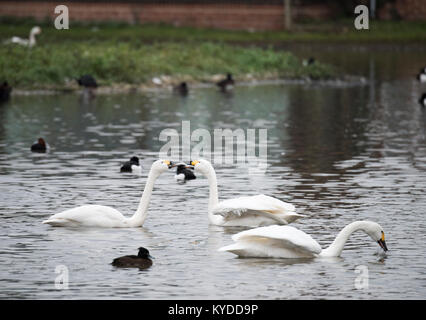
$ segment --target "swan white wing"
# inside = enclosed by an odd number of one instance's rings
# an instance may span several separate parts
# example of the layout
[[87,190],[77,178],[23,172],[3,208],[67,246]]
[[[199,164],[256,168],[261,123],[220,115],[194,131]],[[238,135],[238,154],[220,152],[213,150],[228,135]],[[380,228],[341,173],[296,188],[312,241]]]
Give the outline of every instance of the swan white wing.
[[260,195],[236,198],[223,201],[217,204],[213,209],[213,214],[222,216],[226,219],[238,218],[244,215],[262,215],[274,220],[281,224],[287,224],[297,219],[302,216],[295,213],[295,207],[291,204],[284,202],[272,197],[261,194]]
[[67,210],[53,215],[43,222],[44,223],[59,226],[61,225],[66,226],[102,226],[106,227],[121,226],[124,222],[125,219],[121,213],[117,210],[110,207],[98,205],[85,205],[79,207]]
[[322,250],[320,245],[309,235],[302,231],[290,226],[284,226],[272,225],[274,226],[261,227],[244,231],[237,234],[232,237],[235,242],[251,240],[252,241],[261,241],[265,239],[277,240],[274,245],[278,245],[283,248],[311,254],[319,254]]

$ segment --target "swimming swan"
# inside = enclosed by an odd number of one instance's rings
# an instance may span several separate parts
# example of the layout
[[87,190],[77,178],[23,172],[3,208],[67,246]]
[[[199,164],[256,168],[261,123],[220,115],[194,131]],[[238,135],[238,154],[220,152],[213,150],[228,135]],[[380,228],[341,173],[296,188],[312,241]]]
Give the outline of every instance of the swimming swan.
[[383,230],[379,224],[369,221],[356,221],[343,228],[329,247],[322,250],[320,245],[309,235],[291,226],[276,226],[278,225],[257,228],[241,232],[231,237],[236,243],[220,248],[219,251],[224,251],[233,253],[241,257],[283,258],[302,258],[325,257],[339,257],[346,242],[351,234],[356,231],[361,230],[368,234],[373,240],[377,242],[384,251],[388,250],[385,242],[385,238]]
[[225,226],[246,226],[250,227],[275,224],[287,224],[292,222],[301,217],[301,215],[295,213],[295,208],[292,204],[286,203],[275,198],[261,194],[260,195],[243,197],[225,200],[219,203],[216,175],[213,167],[208,160],[203,160],[192,161],[190,165],[194,167],[195,172],[199,172],[207,177],[210,189],[209,194],[208,216],[211,224]]
[[119,211],[110,207],[98,205],[85,205],[64,211],[51,216],[48,220],[43,221],[44,224],[48,224],[52,226],[67,227],[97,227],[112,228],[141,227],[146,219],[150,199],[153,189],[155,181],[160,175],[168,169],[174,167],[173,163],[167,160],[158,160],[153,163],[150,171],[147,180],[139,205],[133,216],[128,218],[123,216]]

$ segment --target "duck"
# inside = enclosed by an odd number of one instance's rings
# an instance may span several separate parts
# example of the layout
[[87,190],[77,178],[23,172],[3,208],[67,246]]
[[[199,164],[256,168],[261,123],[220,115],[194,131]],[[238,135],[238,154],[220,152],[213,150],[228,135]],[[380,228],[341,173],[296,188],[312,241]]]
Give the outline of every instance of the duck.
[[47,148],[47,145],[44,139],[43,138],[39,138],[38,141],[31,146],[31,151],[34,152],[39,152],[41,153],[46,152]]
[[55,227],[70,227],[74,228],[85,227],[114,228],[134,228],[141,227],[144,223],[147,217],[149,204],[155,182],[160,175],[169,169],[174,167],[174,163],[168,160],[160,160],[155,161],[152,165],[137,209],[131,217],[125,217],[117,210],[111,207],[100,205],[84,205],[71,209],[66,210],[51,216],[41,223]]
[[10,95],[12,91],[12,87],[9,85],[7,81],[4,81],[0,86],[0,102],[5,102],[9,100],[10,99]]
[[178,164],[177,167],[175,178],[178,183],[186,183],[187,180],[192,180],[196,179],[196,177],[191,169],[190,170],[186,164]]
[[426,67],[425,67],[421,69],[419,75],[418,73],[417,78],[421,83],[426,82]]
[[294,259],[292,258],[340,257],[345,244],[351,234],[359,230],[364,232],[377,242],[384,252],[388,251],[383,230],[383,229],[378,223],[370,221],[355,221],[344,227],[339,233],[333,242],[328,248],[324,249],[309,235],[302,231],[292,226],[283,226],[275,225],[251,229],[235,234],[232,238],[235,243],[227,246],[222,247],[217,251],[224,252],[229,252],[241,257],[266,258],[277,258]]
[[235,83],[231,73],[227,73],[226,79],[220,80],[222,81],[217,82],[217,86],[224,92],[232,89]]
[[25,39],[15,36],[11,38],[10,42],[16,44],[17,44],[31,48],[36,45],[36,35],[40,34],[41,32],[41,28],[38,26],[34,26],[30,31],[29,35],[29,39]]
[[96,81],[94,77],[88,74],[86,74],[77,79],[76,79],[79,85],[84,87],[87,88],[97,88],[98,86]]
[[423,93],[419,100],[419,102],[422,107],[422,108],[426,107],[426,93]]
[[117,258],[114,259],[111,264],[116,267],[123,268],[133,268],[146,269],[152,266],[153,262],[152,261],[153,257],[150,255],[149,250],[143,247],[139,247],[141,248],[138,248],[138,255],[130,255],[124,256]]
[[255,227],[274,224],[285,225],[294,221],[302,217],[302,216],[296,213],[293,205],[263,194],[252,196],[248,196],[230,199],[219,202],[218,195],[217,180],[215,171],[210,162],[204,159],[200,159],[189,162],[188,167],[193,168],[195,172],[205,176],[208,180],[209,188],[208,216],[210,224],[222,226],[232,226]]
[[134,171],[141,172],[141,167],[139,163],[139,158],[135,156],[134,156],[130,158],[130,160],[126,162],[121,166],[120,171],[121,172],[132,172]]
[[181,82],[181,83],[173,88],[173,91],[176,93],[180,94],[182,96],[187,96],[189,91],[188,88],[188,86],[186,82]]
[[311,65],[315,63],[315,58],[311,57],[307,60],[303,60],[303,66],[306,66],[304,67]]

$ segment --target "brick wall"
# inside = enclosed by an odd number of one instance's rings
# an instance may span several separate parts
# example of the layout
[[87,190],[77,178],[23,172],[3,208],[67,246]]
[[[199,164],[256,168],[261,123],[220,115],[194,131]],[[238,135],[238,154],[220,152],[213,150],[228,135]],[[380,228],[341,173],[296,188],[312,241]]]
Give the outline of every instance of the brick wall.
[[397,0],[393,3],[387,3],[379,12],[379,18],[387,20],[393,19],[412,20],[426,20],[426,0]]
[[[47,17],[53,18],[55,5],[65,4],[69,7],[70,20],[87,21],[123,21],[131,23],[151,23],[162,22],[170,24],[186,26],[207,27],[226,29],[263,30],[278,30],[284,28],[284,10],[282,5],[255,5],[233,4],[144,4],[132,2],[127,3],[101,2],[83,2],[51,1],[47,2],[41,1],[0,1],[0,16],[29,17],[41,20]],[[306,19],[323,19],[330,18],[333,14],[331,10],[320,4],[300,7],[293,7],[292,14],[294,19],[300,17]]]

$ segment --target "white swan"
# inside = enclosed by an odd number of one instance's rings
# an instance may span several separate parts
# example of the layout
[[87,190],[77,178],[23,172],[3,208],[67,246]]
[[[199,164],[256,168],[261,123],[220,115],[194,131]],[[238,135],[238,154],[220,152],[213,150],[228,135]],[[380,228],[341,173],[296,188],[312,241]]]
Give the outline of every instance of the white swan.
[[285,258],[303,258],[326,257],[339,257],[346,242],[351,234],[357,230],[361,230],[367,233],[373,240],[377,242],[384,251],[388,250],[385,242],[385,238],[383,230],[379,224],[369,221],[356,221],[343,228],[329,247],[322,250],[320,245],[309,235],[293,227],[277,225],[257,228],[241,232],[231,237],[236,243],[220,248],[219,251],[224,251],[233,253],[241,257]]
[[112,228],[141,227],[143,224],[147,216],[148,207],[155,181],[162,173],[175,166],[173,163],[167,160],[158,160],[153,163],[150,171],[147,180],[138,208],[132,217],[126,218],[117,210],[110,207],[98,205],[85,205],[55,214],[43,222],[52,226],[67,227],[97,227]]
[[19,37],[15,36],[11,38],[10,42],[13,43],[25,46],[32,47],[36,44],[36,40],[35,36],[41,33],[41,28],[37,26],[36,26],[32,28],[29,35],[29,39],[23,39]]
[[209,194],[208,215],[210,223],[214,225],[229,226],[245,226],[252,227],[275,224],[288,224],[301,217],[301,215],[295,213],[295,208],[292,204],[286,203],[275,198],[261,194],[260,195],[236,198],[219,202],[218,197],[217,181],[215,171],[209,161],[202,159],[203,160],[192,161],[191,164],[196,171],[207,177],[210,189]]

